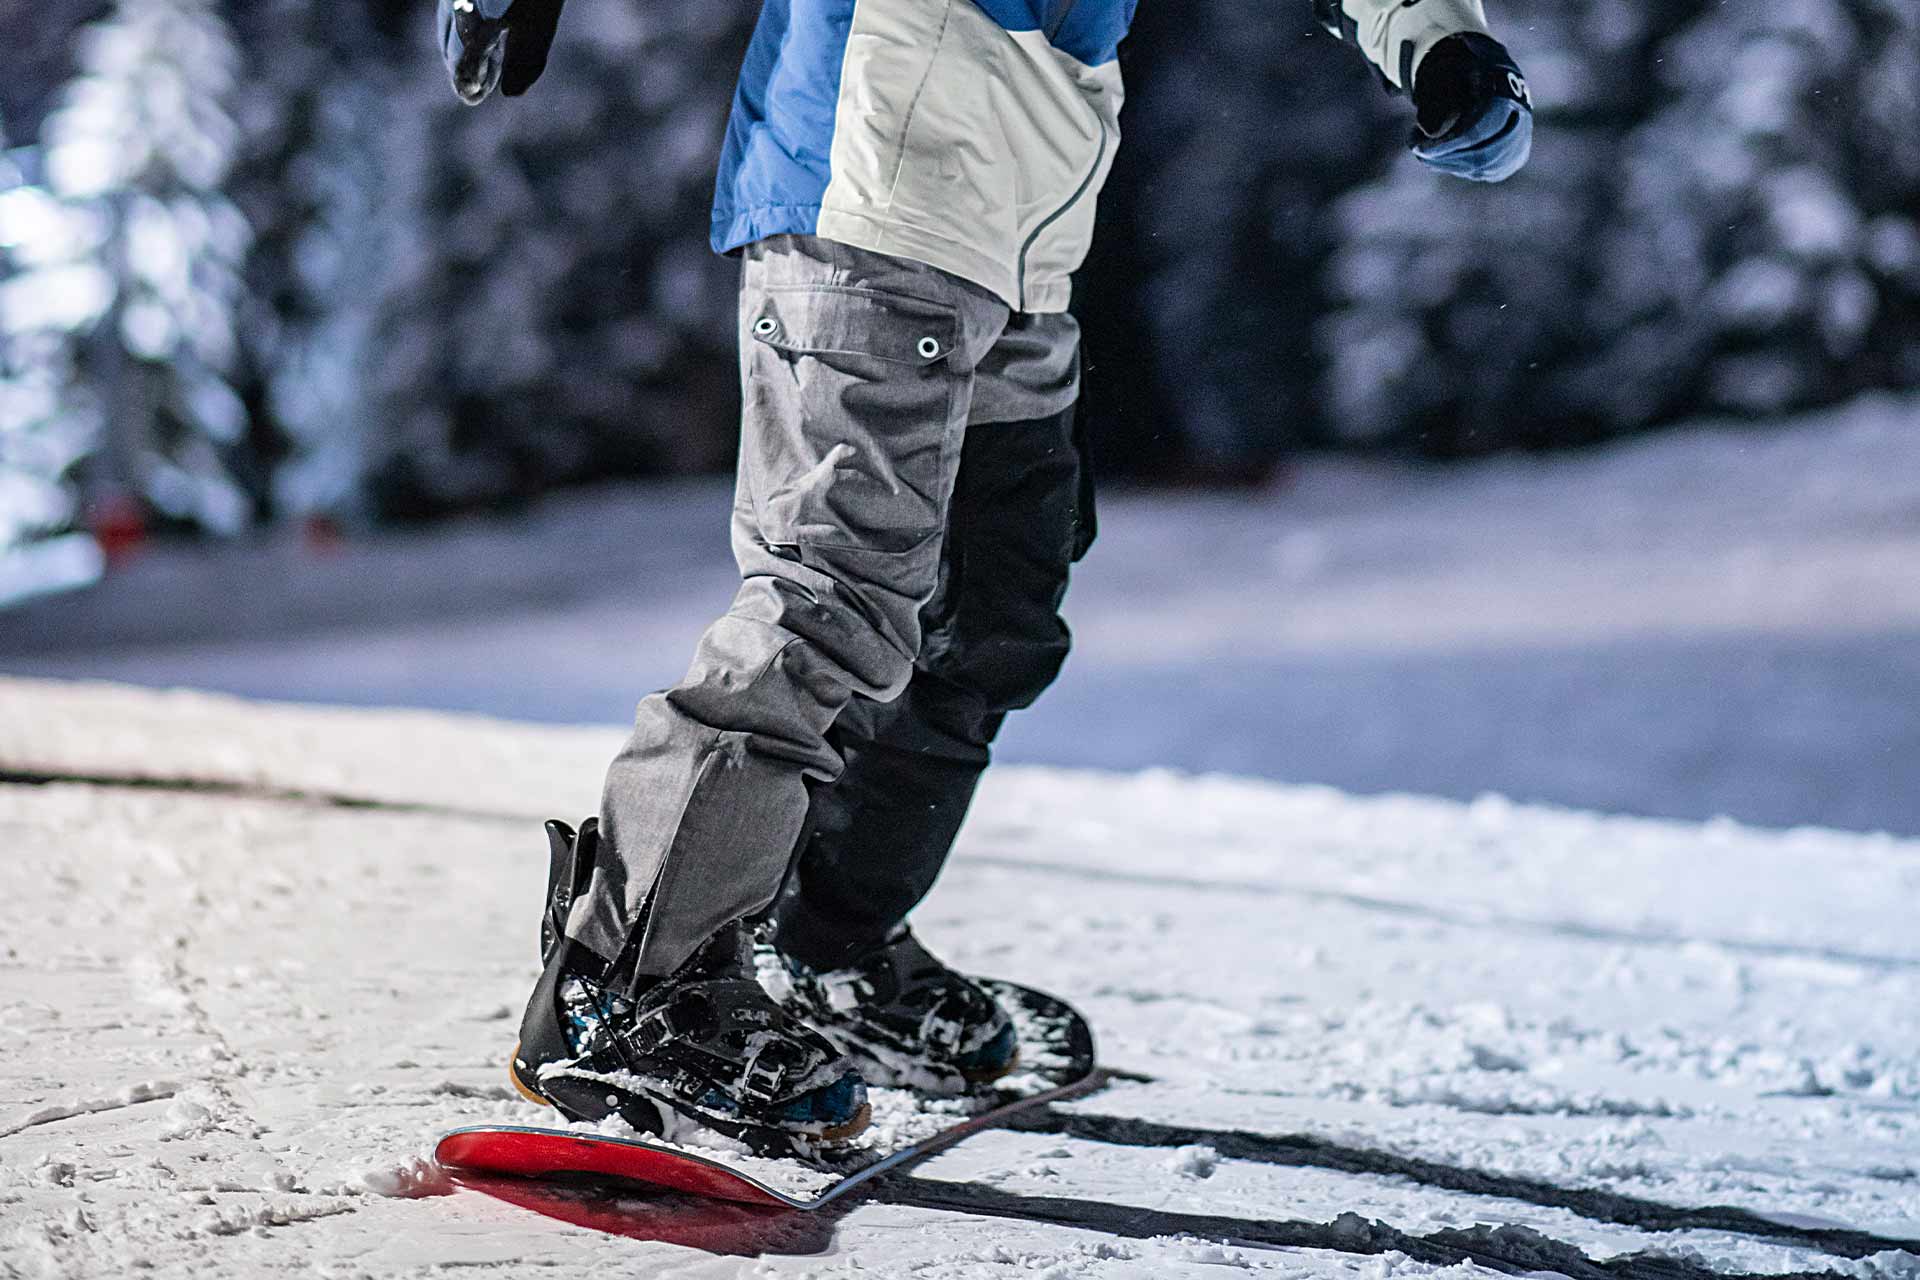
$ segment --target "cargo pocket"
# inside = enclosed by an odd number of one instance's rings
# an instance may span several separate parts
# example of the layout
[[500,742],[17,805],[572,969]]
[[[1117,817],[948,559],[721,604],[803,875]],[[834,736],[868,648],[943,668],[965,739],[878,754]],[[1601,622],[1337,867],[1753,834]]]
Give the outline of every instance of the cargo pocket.
[[952,366],[959,319],[952,308],[920,299],[850,287],[799,286],[750,291],[742,299],[743,348],[747,351],[741,468],[761,540],[772,548],[799,547],[897,554],[939,544],[957,466],[961,431],[957,401],[964,378]]

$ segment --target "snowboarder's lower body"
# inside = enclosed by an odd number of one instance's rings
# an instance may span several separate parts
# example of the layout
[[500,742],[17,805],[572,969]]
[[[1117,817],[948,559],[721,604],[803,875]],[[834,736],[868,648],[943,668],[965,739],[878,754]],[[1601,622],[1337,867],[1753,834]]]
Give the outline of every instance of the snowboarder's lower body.
[[[935,960],[902,927],[945,861],[1006,713],[1030,704],[1058,673],[1070,640],[1058,613],[1070,567],[1093,539],[1092,495],[1072,412],[1078,389],[1078,330],[1068,315],[1018,315],[987,291],[929,266],[805,236],[775,236],[746,249],[740,311],[743,430],[732,528],[743,583],[729,612],[705,632],[685,680],[640,704],[634,732],[610,769],[589,857],[569,862],[549,909],[548,969],[530,1004],[514,1075],[524,1088],[580,1119],[618,1112],[641,1126],[661,1106],[750,1138],[835,1141],[864,1124],[864,1081],[958,1088],[1008,1069],[1014,1039],[991,995]],[[763,918],[782,958],[784,1003],[751,983],[738,936],[741,922]]]

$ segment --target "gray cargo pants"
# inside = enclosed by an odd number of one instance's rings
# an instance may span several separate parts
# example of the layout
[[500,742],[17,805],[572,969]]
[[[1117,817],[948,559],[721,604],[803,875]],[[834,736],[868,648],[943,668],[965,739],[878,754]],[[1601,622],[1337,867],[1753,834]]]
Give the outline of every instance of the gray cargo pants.
[[[1078,387],[1078,331],[1069,316],[1016,316],[989,292],[931,267],[809,237],[779,235],[746,249],[739,319],[744,415],[731,540],[744,581],[728,613],[707,630],[681,683],[640,703],[632,735],[609,769],[601,806],[602,850],[586,893],[573,905],[567,931],[629,983],[671,972],[719,927],[767,908],[779,890],[807,827],[813,790],[837,779],[845,763],[832,731],[851,701],[889,704],[907,688],[923,649],[923,613],[941,585],[951,506],[970,425],[1068,421]],[[1065,552],[1042,591],[1053,645],[1042,687],[1065,652],[1065,629],[1051,613],[1064,589]],[[1063,542],[1073,542],[1077,512],[1067,512]],[[1041,442],[1036,467],[1062,446]]]

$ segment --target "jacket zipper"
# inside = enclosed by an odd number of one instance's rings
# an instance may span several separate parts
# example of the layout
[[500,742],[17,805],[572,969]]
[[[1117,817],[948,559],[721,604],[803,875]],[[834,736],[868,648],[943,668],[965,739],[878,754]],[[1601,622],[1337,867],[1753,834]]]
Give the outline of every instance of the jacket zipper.
[[1108,132],[1102,119],[1098,123],[1100,131],[1099,143],[1093,163],[1077,187],[1064,203],[1054,210],[1034,228],[1022,245],[1017,259],[1017,277],[1020,311],[1026,311],[1026,278],[1028,253],[1039,237],[1054,223],[1072,209],[1087,191],[1100,169],[1108,142]]

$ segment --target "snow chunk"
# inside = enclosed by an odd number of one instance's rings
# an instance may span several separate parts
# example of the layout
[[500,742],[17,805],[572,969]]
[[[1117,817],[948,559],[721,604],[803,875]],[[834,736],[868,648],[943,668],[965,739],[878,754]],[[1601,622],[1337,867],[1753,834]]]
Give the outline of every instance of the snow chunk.
[[452,1194],[454,1187],[445,1170],[431,1159],[417,1155],[395,1164],[368,1168],[360,1172],[359,1180],[371,1193],[388,1198],[413,1199]]
[[1915,1280],[1920,1277],[1920,1256],[1905,1250],[1889,1250],[1841,1264],[1835,1268],[1840,1274],[1851,1275],[1863,1280]]
[[1212,1147],[1204,1145],[1191,1145],[1177,1148],[1164,1164],[1168,1171],[1179,1176],[1203,1180],[1212,1176],[1218,1167],[1220,1157]]
[[162,1129],[162,1139],[177,1140],[199,1136],[217,1127],[212,1113],[207,1107],[185,1097],[175,1099],[168,1109]]

